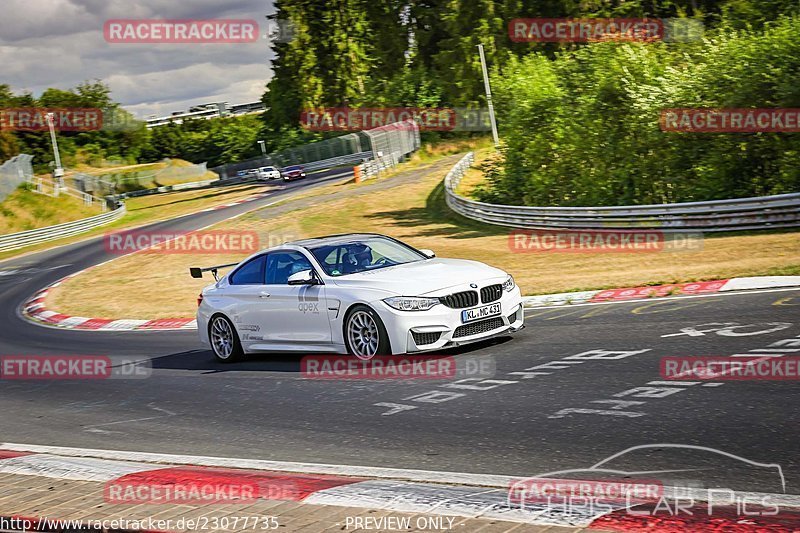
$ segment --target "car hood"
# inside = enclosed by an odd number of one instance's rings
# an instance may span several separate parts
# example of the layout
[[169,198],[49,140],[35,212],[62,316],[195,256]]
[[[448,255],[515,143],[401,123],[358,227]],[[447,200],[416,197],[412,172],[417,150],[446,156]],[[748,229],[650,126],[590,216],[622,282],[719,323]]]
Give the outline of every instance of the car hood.
[[466,260],[437,258],[368,271],[334,278],[334,284],[344,287],[361,287],[387,291],[396,295],[410,296],[447,294],[448,289],[474,283],[482,287],[492,282],[496,283],[504,281],[507,275],[504,271],[476,261]]

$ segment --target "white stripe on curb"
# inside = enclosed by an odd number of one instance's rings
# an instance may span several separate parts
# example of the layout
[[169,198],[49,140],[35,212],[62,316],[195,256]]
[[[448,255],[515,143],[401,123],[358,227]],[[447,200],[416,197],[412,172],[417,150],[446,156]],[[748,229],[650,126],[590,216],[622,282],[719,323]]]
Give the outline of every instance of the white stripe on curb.
[[506,490],[418,483],[379,481],[365,481],[321,490],[310,495],[302,502],[311,504],[369,508],[399,512],[422,513],[473,518],[488,518],[530,524],[587,527],[596,519],[613,510],[625,508],[622,504],[588,512],[589,507],[571,509],[567,512],[545,504],[520,506],[508,504],[508,494]]
[[[147,320],[125,319],[120,319],[111,322],[99,328],[98,327],[98,331],[107,331],[111,330],[116,331],[127,331],[135,329],[140,326],[150,321]],[[63,322],[59,323],[63,325]]]
[[59,323],[64,327],[69,328],[77,326],[82,324],[86,322],[91,319],[86,317],[70,317]]
[[38,476],[59,479],[106,482],[128,474],[161,469],[153,464],[119,461],[111,461],[89,458],[77,458],[40,454],[36,454],[0,460],[0,473]]
[[[1,443],[0,449],[48,455],[52,464],[56,464],[55,456],[63,459],[62,468],[67,469],[70,464],[95,472],[103,472],[113,470],[113,464],[120,464],[127,468],[138,468],[142,465],[148,465],[147,470],[183,465],[232,468],[303,474],[315,474],[365,478],[373,478],[373,481],[357,483],[350,486],[367,483],[385,483],[374,487],[400,486],[423,484],[441,488],[455,485],[461,488],[469,488],[483,493],[494,492],[501,489],[505,498],[510,485],[531,476],[514,476],[435,471],[347,465],[338,465],[190,455],[94,449],[13,443]],[[733,493],[747,499],[741,501],[762,501],[765,496],[772,503],[787,507],[800,508],[800,495],[734,491]],[[707,490],[664,486],[664,494],[677,494],[699,501],[707,501]],[[334,501],[338,496],[334,489],[317,492]],[[16,461],[21,458],[0,460],[0,467],[6,462]],[[82,461],[92,461],[86,466],[82,466]],[[120,470],[118,476],[129,472]]]
[[523,297],[524,307],[544,306],[555,306],[581,303],[585,303],[597,294],[601,292],[599,289],[594,291],[573,292],[565,293],[561,293],[542,295],[537,296]]
[[27,452],[57,455],[65,457],[85,457],[156,464],[214,466],[221,467],[316,474],[325,474],[356,477],[403,480],[497,488],[506,488],[519,478],[511,476],[413,470],[376,467],[290,462],[249,459],[185,455],[62,447],[13,443],[1,443],[0,449]]
[[728,291],[757,289],[800,286],[800,276],[762,276],[758,277],[752,277],[734,278],[728,281],[720,290],[721,292]]

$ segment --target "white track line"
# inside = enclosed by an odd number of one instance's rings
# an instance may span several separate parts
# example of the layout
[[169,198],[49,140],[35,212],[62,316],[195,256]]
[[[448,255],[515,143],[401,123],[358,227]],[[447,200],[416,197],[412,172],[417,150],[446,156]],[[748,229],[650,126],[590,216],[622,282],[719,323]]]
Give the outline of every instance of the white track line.
[[592,302],[558,305],[550,305],[531,307],[524,307],[525,311],[548,309],[568,309],[577,307],[622,304],[638,304],[669,300],[676,300],[713,297],[734,296],[753,294],[778,292],[795,291],[800,290],[800,286],[771,289],[753,289],[731,292],[719,292],[706,294],[690,295],[679,295],[659,297],[643,298],[597,302]]

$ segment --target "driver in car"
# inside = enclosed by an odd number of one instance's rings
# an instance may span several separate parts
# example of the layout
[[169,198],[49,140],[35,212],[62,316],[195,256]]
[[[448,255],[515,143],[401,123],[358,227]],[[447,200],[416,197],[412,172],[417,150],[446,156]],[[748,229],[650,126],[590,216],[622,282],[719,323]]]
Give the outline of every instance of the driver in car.
[[352,273],[366,270],[372,263],[372,259],[373,257],[371,248],[364,244],[352,244],[347,246],[347,252],[345,255],[343,269],[346,273]]

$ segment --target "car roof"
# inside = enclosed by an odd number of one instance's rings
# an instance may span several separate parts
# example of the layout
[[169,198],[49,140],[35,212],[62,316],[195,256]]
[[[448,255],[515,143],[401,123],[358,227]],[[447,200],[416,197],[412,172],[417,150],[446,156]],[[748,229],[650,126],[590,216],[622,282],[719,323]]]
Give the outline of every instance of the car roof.
[[351,233],[347,234],[338,234],[326,236],[311,238],[288,242],[284,244],[294,245],[306,248],[314,248],[319,246],[343,244],[355,240],[369,238],[380,237],[389,239],[389,237],[380,234],[368,233]]

